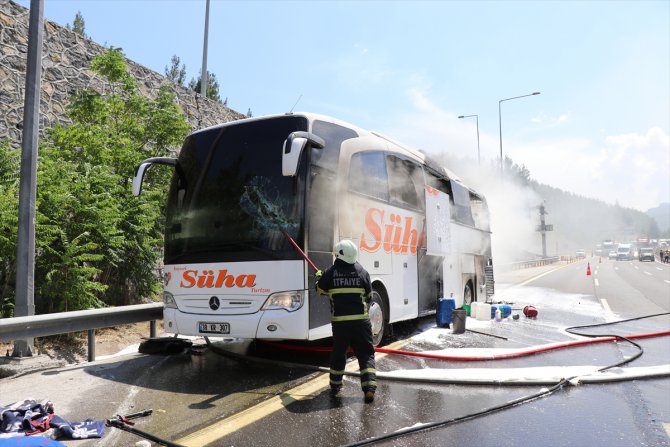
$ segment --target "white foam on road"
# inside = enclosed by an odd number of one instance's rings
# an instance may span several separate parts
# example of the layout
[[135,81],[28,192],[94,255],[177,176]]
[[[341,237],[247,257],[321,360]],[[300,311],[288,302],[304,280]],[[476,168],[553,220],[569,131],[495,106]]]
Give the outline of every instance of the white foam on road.
[[670,364],[644,367],[613,368],[603,372],[598,372],[599,366],[590,365],[574,366],[551,366],[520,368],[473,368],[451,369],[435,369],[427,368],[412,370],[399,370],[388,372],[378,372],[377,375],[381,378],[412,381],[442,382],[455,384],[490,385],[517,385],[521,384],[534,385],[553,384],[568,378],[575,378],[570,382],[574,385],[582,383],[595,383],[609,381],[617,381],[656,377],[670,377]]

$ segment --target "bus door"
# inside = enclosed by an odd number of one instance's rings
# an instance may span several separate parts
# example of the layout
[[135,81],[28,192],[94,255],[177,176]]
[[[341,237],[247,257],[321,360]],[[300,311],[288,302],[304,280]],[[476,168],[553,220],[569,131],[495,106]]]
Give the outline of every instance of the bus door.
[[420,234],[424,226],[425,214],[424,183],[424,177],[421,165],[416,162],[398,154],[389,153],[385,154],[388,181],[390,210],[389,221],[393,230],[392,240],[393,274],[392,282],[400,282],[398,290],[402,290],[402,295],[395,300],[391,300],[391,317],[396,318],[407,319],[416,317],[420,314],[419,297],[418,248],[421,244]]
[[[342,142],[357,137],[357,133],[351,129],[320,120],[315,120],[312,125],[311,132],[323,139],[325,143],[323,149],[311,151],[308,155],[310,168],[308,172],[307,188],[308,194],[306,219],[307,225],[307,241],[308,255],[318,268],[324,270],[333,264],[333,248],[336,242],[334,238],[337,219],[338,219],[336,193],[337,175],[340,151]],[[313,330],[317,328],[330,328],[330,305],[327,298],[313,293],[309,303],[309,328]],[[309,290],[314,290],[314,276],[308,273],[309,283]]]

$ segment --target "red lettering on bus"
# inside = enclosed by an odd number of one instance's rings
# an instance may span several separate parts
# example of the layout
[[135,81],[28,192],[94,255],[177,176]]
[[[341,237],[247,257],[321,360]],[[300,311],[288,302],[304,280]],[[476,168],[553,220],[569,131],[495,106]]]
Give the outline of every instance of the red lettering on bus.
[[182,280],[179,285],[184,288],[190,288],[194,287],[201,288],[219,288],[223,287],[230,288],[236,287],[243,288],[251,288],[256,286],[256,275],[242,274],[237,276],[229,275],[226,269],[219,270],[217,274],[212,270],[204,270],[200,272],[197,270],[185,270],[182,276]]
[[403,244],[402,253],[407,253],[409,247],[412,254],[416,254],[417,252],[418,234],[417,230],[411,227],[412,219],[410,216],[405,216],[405,228],[403,240]]
[[[366,214],[365,221],[365,227],[369,232],[374,242],[372,245],[369,246],[365,238],[365,232],[361,236],[360,249],[370,252],[374,252],[378,250],[381,244],[382,233],[381,222],[384,217],[384,211],[374,208],[369,208]],[[379,222],[374,219],[377,214]]]
[[384,252],[407,253],[416,254],[420,237],[417,229],[412,228],[413,220],[412,216],[404,216],[404,224],[403,218],[400,214],[390,213],[387,222],[384,223],[385,211],[375,208],[369,208],[366,214],[365,221],[365,230],[361,235],[360,249],[370,252],[375,252],[383,245]]

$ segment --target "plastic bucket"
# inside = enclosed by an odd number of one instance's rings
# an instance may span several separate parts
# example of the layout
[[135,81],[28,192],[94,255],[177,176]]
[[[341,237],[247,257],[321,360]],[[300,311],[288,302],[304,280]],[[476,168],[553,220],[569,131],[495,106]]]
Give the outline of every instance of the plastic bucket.
[[479,308],[477,312],[477,320],[484,321],[488,321],[492,318],[491,315],[491,304],[485,303],[481,303]]
[[495,305],[491,305],[491,319],[495,318],[495,313],[497,309],[500,309],[501,314],[501,318],[506,318],[510,316],[512,311],[512,309],[510,305],[506,304],[497,304]]
[[475,301],[471,303],[470,315],[471,317],[476,319],[479,312],[480,306],[481,303]]
[[451,324],[452,320],[452,312],[455,308],[455,300],[450,298],[440,298],[437,303],[436,322],[437,326],[442,328],[447,327]]
[[461,334],[465,332],[466,322],[467,317],[465,309],[456,309],[452,311],[453,320],[453,324],[452,333],[457,334]]

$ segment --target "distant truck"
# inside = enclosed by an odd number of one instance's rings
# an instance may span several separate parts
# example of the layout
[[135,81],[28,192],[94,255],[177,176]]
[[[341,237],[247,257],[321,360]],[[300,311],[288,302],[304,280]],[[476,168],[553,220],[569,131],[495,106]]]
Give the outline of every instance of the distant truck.
[[639,250],[638,256],[638,260],[641,262],[646,261],[652,261],[652,263],[655,259],[654,254],[654,249],[651,247],[641,247]]
[[619,244],[617,250],[617,254],[616,259],[619,260],[632,260],[633,258],[633,249],[632,244]]

